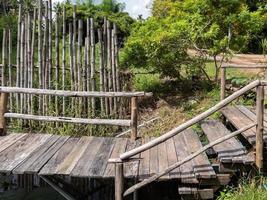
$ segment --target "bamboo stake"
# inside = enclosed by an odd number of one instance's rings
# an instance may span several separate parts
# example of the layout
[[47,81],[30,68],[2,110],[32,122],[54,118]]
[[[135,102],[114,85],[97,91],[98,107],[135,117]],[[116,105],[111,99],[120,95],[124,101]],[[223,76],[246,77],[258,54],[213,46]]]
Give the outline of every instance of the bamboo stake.
[[[31,59],[30,76],[30,88],[33,88],[34,76],[34,66],[35,66],[34,62],[35,58],[34,60],[35,50],[35,37],[36,23],[37,11],[38,10],[34,9],[33,21],[32,30],[31,53]],[[33,100],[33,96],[31,95],[30,94],[32,104],[31,105],[31,114],[35,113],[34,112]]]
[[71,83],[71,90],[74,90],[74,75],[73,60],[73,47],[72,49],[73,43],[73,35],[72,26],[73,26],[70,22],[69,25],[69,57],[70,67]]
[[[104,85],[104,91],[106,92],[110,91],[108,89],[108,82],[107,61],[107,20],[105,16],[104,20],[104,24],[103,26],[104,26],[103,32],[104,50],[104,69],[103,73]],[[105,111],[107,116],[108,116],[110,112],[109,111],[109,99],[107,98],[105,98]]]
[[[115,67],[114,65],[115,69],[115,74],[116,78],[115,76],[116,84],[116,91],[121,91],[120,86],[119,64],[119,55],[118,38],[118,33],[116,24],[114,24],[114,51]],[[122,117],[122,104],[119,102],[121,102],[121,98],[117,98],[116,101],[117,99],[117,105],[119,105],[119,108],[117,108],[119,112],[120,117]]]
[[[112,80],[111,63],[111,34],[110,23],[111,22],[107,21],[107,63],[108,79],[108,91],[111,92],[112,90],[113,85],[112,84]],[[111,115],[113,112],[113,101],[111,100],[114,100],[110,98],[109,101],[109,111]]]
[[[78,22],[78,42],[77,59],[77,74],[78,90],[81,91],[82,89],[81,75],[82,63],[82,54],[81,56],[82,48],[82,43],[83,27],[83,21],[80,19]],[[79,102],[77,112],[78,116],[80,116],[82,111],[82,98],[79,98]]]
[[6,121],[4,115],[6,113],[7,109],[8,93],[0,93],[0,136],[2,136],[6,135]]
[[73,5],[73,44],[72,42],[73,46],[73,67],[74,71],[73,69],[74,77],[74,87],[76,91],[77,89],[77,61],[76,42],[77,29],[76,22],[77,24],[76,15],[76,5]]
[[222,101],[225,97],[226,83],[226,68],[221,68],[221,88],[220,95]]
[[[8,64],[9,68],[8,66],[9,72],[9,84],[8,84],[11,88],[12,86],[12,62],[11,58],[12,60],[12,34],[10,28],[8,31]],[[10,95],[9,104],[10,102],[10,111],[13,112],[13,95]]]
[[116,163],[115,166],[115,200],[123,200],[124,181],[123,164],[124,163]]
[[[98,33],[99,45],[99,61],[100,77],[100,92],[104,92],[104,82],[103,77],[104,79],[103,75],[104,71],[103,60],[103,45],[102,30],[100,29],[98,29]],[[103,114],[105,110],[104,105],[104,99],[102,98],[100,99],[101,107],[101,113]]]
[[2,69],[2,81],[1,79],[2,86],[6,86],[6,72],[7,56],[6,58],[7,54],[6,56],[7,52],[7,47],[6,49],[7,43],[7,32],[5,28],[4,27],[3,32],[2,48],[2,64],[3,62]]
[[[90,18],[90,28],[91,44],[91,79],[92,91],[96,91],[96,85],[95,68],[95,42],[94,25],[94,19],[92,18]],[[92,101],[92,115],[95,116],[96,108],[95,102],[95,98],[93,96]]]
[[[48,0],[48,32],[48,89],[51,89],[52,83],[52,34],[53,30],[52,23],[52,1],[50,0]],[[48,108],[51,104],[51,98],[49,95],[48,102]],[[57,81],[56,84],[58,83]]]
[[[87,34],[86,32],[87,37],[87,41],[86,45],[87,51],[87,59],[86,57],[87,63],[86,69],[87,73],[87,91],[91,91],[91,66],[90,59],[91,55],[90,53],[91,51],[90,46],[91,42],[90,29],[90,20],[91,19],[87,18],[87,24],[86,22],[87,30]],[[91,109],[91,99],[89,98],[87,98],[88,103],[87,105],[87,109],[88,117],[90,117]]]
[[[29,12],[28,14],[27,31],[27,60],[26,69],[27,69],[26,73],[27,83],[26,87],[30,88],[31,86],[31,65],[32,67],[31,60],[32,62],[31,56],[32,52],[31,54],[31,18]],[[27,109],[29,114],[31,111],[31,104],[30,97],[31,96],[27,95]]]
[[[115,93],[116,89],[116,77],[115,60],[115,43],[114,28],[111,32],[111,58],[112,74],[112,80],[113,90]],[[117,112],[117,100],[115,97],[113,100],[114,111],[114,115],[116,118]]]
[[[39,89],[42,89],[43,87],[43,72],[43,58],[42,53],[43,49],[42,36],[42,0],[39,0],[38,7],[38,59],[39,71],[38,75],[39,85]],[[42,107],[43,99],[40,95],[39,98],[39,102],[38,109],[40,115],[42,112]]]
[[[17,39],[17,51],[16,62],[17,66],[16,71],[16,87],[19,87],[20,85],[20,67],[21,69],[20,64],[20,49],[21,41],[20,43],[21,37],[21,23],[22,7],[21,0],[19,2],[19,9],[18,18]],[[16,106],[18,110],[19,113],[20,103],[20,98],[19,94],[16,94]]]
[[[57,12],[56,16],[55,29],[55,53],[56,53],[55,57],[56,61],[55,64],[56,68],[55,75],[55,89],[58,90],[59,88],[59,68],[60,62],[59,55],[60,57],[59,52],[59,26],[58,19],[59,17]],[[55,97],[55,106],[56,114],[58,117],[59,113],[59,108],[58,101],[58,97]]]
[[[63,10],[63,27],[62,44],[62,90],[65,90],[66,88],[65,89],[66,73],[66,54],[65,56],[66,52],[66,8],[64,5]],[[62,111],[64,117],[65,114],[65,108],[66,104],[65,99],[63,96]]]
[[[21,53],[20,58],[20,72],[21,76],[20,81],[20,87],[24,87],[24,80],[25,82],[24,77],[25,79],[24,74],[24,58],[25,60],[24,53],[25,46],[24,39],[25,29],[25,25],[23,21],[21,24],[21,40],[20,40],[21,42],[20,55]],[[20,100],[20,109],[23,114],[24,112],[24,96],[26,95],[21,95]]]

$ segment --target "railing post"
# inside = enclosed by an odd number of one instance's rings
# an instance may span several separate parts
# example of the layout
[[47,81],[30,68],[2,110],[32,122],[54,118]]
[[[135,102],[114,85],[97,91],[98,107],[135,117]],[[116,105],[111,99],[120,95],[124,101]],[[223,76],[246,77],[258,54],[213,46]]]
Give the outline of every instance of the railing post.
[[138,117],[138,97],[132,97],[131,100],[131,140],[133,140],[133,141],[137,139],[137,133]]
[[115,163],[115,200],[121,200],[123,199],[124,183],[123,165],[123,164],[124,163]]
[[264,149],[263,142],[264,121],[264,86],[259,86],[257,87],[256,114],[257,118],[256,135],[256,165],[261,172],[263,168],[263,153]]
[[6,113],[7,109],[8,93],[0,93],[0,136],[2,136],[6,135],[6,121],[4,115]]
[[220,98],[221,100],[225,99],[226,84],[226,69],[223,65],[221,68],[221,85]]

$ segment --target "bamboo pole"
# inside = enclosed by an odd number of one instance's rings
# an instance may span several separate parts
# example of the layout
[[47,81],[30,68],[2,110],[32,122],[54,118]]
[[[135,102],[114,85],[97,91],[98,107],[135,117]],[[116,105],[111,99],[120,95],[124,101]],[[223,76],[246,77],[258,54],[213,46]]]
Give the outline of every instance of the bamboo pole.
[[[103,43],[102,30],[100,29],[98,29],[99,48],[99,62],[100,78],[100,92],[104,92],[104,82],[103,77],[104,79],[103,75],[104,73],[103,54]],[[101,108],[101,112],[102,114],[105,113],[104,100],[102,97],[100,100]]]
[[[43,68],[43,58],[42,51],[43,53],[42,32],[42,0],[39,0],[38,7],[38,62],[39,68],[38,75],[39,85],[39,89],[42,89],[43,87]],[[39,100],[38,110],[39,114],[42,113],[42,107],[43,99],[40,95]]]
[[188,156],[182,160],[174,164],[173,164],[164,170],[156,174],[149,178],[144,180],[141,182],[134,185],[128,189],[127,189],[123,195],[124,196],[126,196],[136,191],[142,187],[143,187],[163,176],[169,173],[173,170],[177,168],[183,164],[191,160],[207,150],[208,149],[227,140],[236,136],[247,130],[248,130],[256,126],[256,124],[251,124],[247,126],[238,130],[221,138],[220,138],[201,148],[199,150]]
[[[91,44],[91,82],[92,90],[90,91],[96,91],[96,85],[95,68],[95,42],[94,25],[94,19],[92,18],[90,18],[90,28]],[[95,99],[94,97],[90,100],[92,100],[92,115],[95,116],[96,108]]]
[[[83,22],[80,18],[80,20],[78,20],[78,41],[77,58],[77,86],[79,91],[83,90],[82,89],[81,73],[82,67],[82,45],[83,27]],[[82,110],[82,100],[80,97],[79,100],[77,112],[78,115],[76,116],[81,116]]]
[[73,46],[73,66],[74,72],[73,70],[74,76],[74,87],[76,91],[77,89],[77,56],[76,45],[77,31],[77,27],[76,22],[77,24],[76,13],[76,5],[73,5],[73,44],[72,42]]
[[123,200],[124,181],[123,167],[123,163],[116,163],[115,166],[115,200]]
[[71,84],[71,90],[74,90],[74,83],[75,85],[74,79],[74,75],[73,60],[73,35],[72,26],[73,26],[70,22],[69,25],[69,58],[70,68]]
[[[60,63],[59,46],[59,23],[58,19],[59,17],[57,12],[56,16],[55,29],[55,60],[56,58],[55,64],[56,68],[55,73],[55,89],[58,90],[59,88],[59,68]],[[59,108],[58,101],[58,97],[55,97],[55,108],[56,114],[58,117],[59,113]]]
[[5,28],[3,30],[2,50],[2,64],[3,62],[2,71],[2,81],[1,79],[2,86],[6,86],[6,78],[7,74],[6,71],[7,65],[6,67],[7,63],[7,32]]
[[[115,41],[114,28],[111,32],[111,57],[112,79],[113,90],[115,93],[116,89],[116,76],[115,59]],[[116,118],[117,114],[117,100],[115,97],[113,100],[114,115]]]
[[[52,0],[48,0],[48,89],[51,89],[52,85],[52,53],[52,35],[53,31],[52,20]],[[48,100],[48,107],[50,107],[51,103],[51,97],[49,97]],[[58,82],[55,83],[58,84]]]
[[257,95],[256,114],[257,118],[256,135],[256,165],[258,168],[260,172],[262,172],[264,164],[263,162],[264,160],[263,156],[264,152],[263,136],[264,128],[264,86],[258,86],[257,89]]
[[[107,68],[108,74],[107,72],[108,76],[108,91],[111,92],[112,90],[113,85],[112,82],[112,77],[111,64],[112,66],[111,61],[112,63],[111,58],[111,29],[110,25],[111,26],[109,21],[107,21]],[[110,114],[113,114],[113,102],[111,98],[109,100],[109,110]]]
[[[87,67],[88,63],[87,56],[87,42],[88,38],[86,36],[84,43],[84,61],[82,69],[82,78],[83,82],[82,83],[83,89],[81,90],[86,91],[87,91],[87,82],[86,77],[87,79]],[[82,106],[83,108],[82,107],[83,113],[83,115],[86,115],[87,113],[87,103],[86,98],[83,98]]]
[[[22,5],[21,0],[19,2],[19,8],[18,19],[17,36],[17,51],[16,62],[17,66],[16,71],[16,87],[19,87],[20,85],[20,48],[21,42],[20,44],[21,36],[21,21],[22,9]],[[19,94],[16,94],[16,107],[19,113],[20,103],[20,98]]]
[[[25,25],[23,21],[21,24],[21,38],[20,42],[21,40],[20,56],[20,72],[21,76],[20,81],[20,87],[24,87],[24,83],[25,79],[23,78],[25,78],[24,73],[25,69],[24,62],[25,56],[24,58],[25,42],[24,43],[25,36],[24,38],[25,32]],[[20,110],[23,114],[25,110],[24,103],[24,99],[25,95],[21,95],[20,98]]]
[[134,141],[137,139],[138,129],[137,130],[138,122],[138,101],[137,97],[132,97],[131,100],[131,124],[132,128],[131,135],[131,140]]
[[[35,58],[34,59],[35,51],[35,35],[36,25],[37,11],[35,7],[34,12],[33,18],[32,33],[31,50],[31,58],[30,75],[30,88],[33,88],[34,76],[34,66],[35,66],[34,62]],[[35,113],[34,112],[33,97],[34,96],[30,95],[31,103],[32,101],[31,108],[31,114]]]
[[[12,33],[10,29],[8,31],[8,61],[9,77],[8,75],[9,79],[9,84],[8,84],[11,88],[12,86],[12,79],[13,81],[12,76]],[[13,109],[13,95],[10,95],[9,104],[10,102],[10,110],[12,113]]]
[[[66,88],[65,84],[66,78],[66,8],[64,5],[63,10],[63,27],[62,44],[62,90],[65,90]],[[65,98],[63,98],[62,107],[62,111],[64,117],[65,114],[65,109],[66,105]]]
[[[118,37],[118,33],[117,26],[115,23],[113,27],[114,31],[114,52],[115,56],[114,54],[115,64],[115,72],[116,78],[115,76],[116,84],[116,91],[121,91],[120,86],[120,81],[119,64],[119,54]],[[122,107],[121,100],[120,98],[116,98],[117,102],[116,102],[118,106],[118,108],[117,108],[119,112],[120,117],[122,117]]]
[[[107,60],[107,21],[106,17],[104,17],[103,32],[103,47],[104,45],[103,50],[104,48],[103,54],[104,64],[103,62],[104,66],[103,72],[104,86],[104,91],[106,92],[110,91],[108,89],[108,83]],[[105,110],[107,117],[109,114],[109,99],[107,98],[105,98]]]
[[[86,44],[87,52],[86,56],[87,55],[86,59],[87,61],[86,72],[87,70],[87,91],[91,91],[91,65],[90,61],[91,53],[90,44],[91,44],[90,27],[90,18],[87,18],[86,27],[87,25],[87,34],[86,32],[87,38],[87,42]],[[87,99],[88,103],[87,104],[87,109],[88,117],[90,117],[91,109],[91,99]]]
[[[26,74],[26,81],[27,79],[26,87],[30,88],[31,86],[31,65],[32,67],[31,60],[32,62],[31,55],[32,54],[31,49],[31,17],[29,13],[28,12],[27,20],[28,18],[27,27],[27,61],[26,68],[27,70],[25,74]],[[31,100],[30,95],[27,95],[27,98],[24,100],[27,100],[26,105],[27,103],[27,112],[30,113],[31,111]]]
[[4,115],[6,113],[7,109],[8,93],[0,93],[0,136],[2,136],[6,135],[6,121]]

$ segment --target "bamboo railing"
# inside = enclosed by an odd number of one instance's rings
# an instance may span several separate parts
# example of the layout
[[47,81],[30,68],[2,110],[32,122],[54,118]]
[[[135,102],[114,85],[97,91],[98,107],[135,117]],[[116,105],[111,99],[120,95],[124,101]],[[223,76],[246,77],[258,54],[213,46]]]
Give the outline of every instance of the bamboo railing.
[[[28,120],[33,120],[51,122],[60,122],[71,123],[84,124],[101,125],[105,125],[122,126],[131,127],[131,139],[136,141],[137,137],[138,111],[138,97],[152,96],[152,93],[138,92],[99,92],[77,91],[56,90],[42,89],[27,88],[11,87],[0,87],[0,135],[6,135],[6,118],[12,118]],[[20,94],[43,95],[53,96],[74,97],[106,98],[113,98],[120,97],[131,98],[131,120],[119,119],[98,119],[76,118],[64,117],[44,116],[28,114],[14,113],[7,113],[8,96],[13,93]]]
[[[175,169],[181,165],[191,160],[209,148],[214,146],[227,140],[238,135],[251,128],[256,126],[256,165],[261,172],[263,168],[263,137],[264,97],[264,86],[267,86],[267,81],[256,80],[234,93],[206,111],[198,115],[185,123],[157,138],[145,144],[127,152],[121,154],[119,158],[109,160],[110,163],[114,163],[116,171],[115,178],[115,200],[122,200],[124,195],[126,196],[132,193],[163,176]],[[184,130],[198,123],[221,109],[232,102],[239,97],[254,88],[256,88],[257,93],[256,110],[257,121],[236,131],[209,144],[200,149],[194,153],[190,155],[183,160],[176,163],[172,165],[166,169],[151,177],[146,179],[141,182],[134,185],[128,189],[124,193],[123,182],[124,182],[123,167],[124,163],[130,160],[134,156],[152,148],[153,147],[162,143],[180,133]]]

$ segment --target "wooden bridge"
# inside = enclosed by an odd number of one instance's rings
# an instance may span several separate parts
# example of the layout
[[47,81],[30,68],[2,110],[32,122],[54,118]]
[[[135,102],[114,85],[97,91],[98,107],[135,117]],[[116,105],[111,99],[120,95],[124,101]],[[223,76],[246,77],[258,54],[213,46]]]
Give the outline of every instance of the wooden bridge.
[[[46,116],[36,116],[13,113],[8,113],[7,106],[7,93],[23,93],[47,95],[86,96],[108,97],[125,96],[133,98],[137,101],[137,97],[145,96],[145,93],[104,93],[56,91],[47,90],[1,87],[0,122],[0,129],[3,136],[0,137],[0,172],[14,174],[34,174],[39,176],[62,194],[67,199],[79,199],[50,181],[52,177],[91,178],[103,180],[113,180],[115,187],[115,199],[119,200],[132,193],[136,194],[139,189],[145,190],[147,185],[152,182],[177,183],[177,194],[190,198],[209,199],[214,198],[214,194],[220,187],[228,184],[236,173],[256,169],[263,170],[264,142],[266,138],[263,128],[266,124],[263,104],[265,81],[255,81],[223,100],[213,107],[167,133],[157,138],[137,138],[137,106],[132,110],[133,114],[129,123],[132,128],[132,138],[90,137],[75,137],[44,134],[18,134],[12,133],[6,134],[6,118],[32,119],[49,121],[50,117]],[[241,106],[229,105],[234,99],[257,87],[257,109]],[[72,120],[58,117],[63,122],[85,123],[93,124],[97,121],[109,125],[125,125],[116,120],[96,121]],[[207,144],[203,145],[199,136],[191,126],[197,123],[201,124],[201,128],[207,139]],[[213,120],[207,118],[219,110],[225,120]],[[123,189],[130,186],[126,183],[135,184],[126,190]]]

